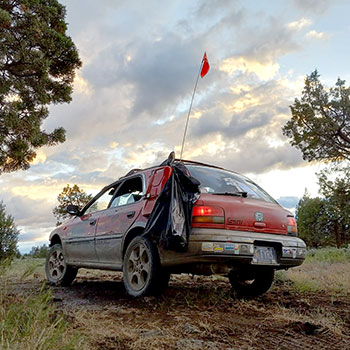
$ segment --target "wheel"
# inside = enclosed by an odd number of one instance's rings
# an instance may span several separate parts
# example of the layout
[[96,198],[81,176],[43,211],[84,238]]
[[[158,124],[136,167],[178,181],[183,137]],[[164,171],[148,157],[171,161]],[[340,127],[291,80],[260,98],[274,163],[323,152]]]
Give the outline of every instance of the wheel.
[[47,278],[50,283],[56,285],[69,285],[75,278],[77,274],[78,269],[66,264],[65,258],[61,244],[55,244],[50,248],[49,253],[46,259],[45,268]]
[[123,280],[126,291],[130,296],[137,297],[152,294],[157,294],[161,288],[160,281],[161,276],[163,276],[160,264],[157,250],[153,244],[145,237],[138,236],[132,240],[126,250],[123,263]]
[[263,294],[268,291],[272,284],[274,279],[274,269],[266,268],[267,269],[244,270],[231,270],[228,275],[229,280],[234,291],[240,298],[245,296],[250,297],[254,297]]

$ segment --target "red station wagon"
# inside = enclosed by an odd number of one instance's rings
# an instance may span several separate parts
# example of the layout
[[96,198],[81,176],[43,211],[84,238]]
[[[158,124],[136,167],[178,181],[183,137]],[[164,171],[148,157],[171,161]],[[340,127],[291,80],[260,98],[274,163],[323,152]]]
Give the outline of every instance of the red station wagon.
[[278,204],[275,200],[256,184],[246,177],[225,169],[192,161],[182,161],[190,175],[200,181],[200,195],[193,208],[191,228],[187,249],[182,252],[167,250],[144,235],[144,231],[157,199],[173,170],[171,166],[158,166],[142,170],[135,169],[117,181],[105,187],[82,209],[70,205],[67,210],[73,216],[50,234],[50,251],[46,261],[46,274],[50,283],[64,285],[70,284],[76,276],[78,269],[82,267],[123,271],[123,280],[127,293],[135,297],[160,292],[167,286],[171,273],[187,273],[204,275],[219,274],[227,276],[236,295],[245,296],[255,296],[265,293],[273,282],[275,270],[286,269],[303,264],[306,254],[306,244],[297,237],[297,226],[293,215]]

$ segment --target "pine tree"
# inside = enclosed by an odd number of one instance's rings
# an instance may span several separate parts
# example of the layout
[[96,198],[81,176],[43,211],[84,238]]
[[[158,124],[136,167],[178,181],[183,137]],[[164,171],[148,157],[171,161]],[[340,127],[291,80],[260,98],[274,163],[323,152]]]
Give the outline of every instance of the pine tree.
[[84,190],[80,189],[76,184],[71,187],[67,183],[67,186],[63,188],[62,192],[58,195],[57,199],[60,204],[53,209],[53,213],[57,220],[56,225],[60,225],[64,220],[70,217],[70,214],[67,213],[66,209],[68,205],[75,205],[82,209],[93,197],[89,194],[86,194]]
[[19,232],[16,227],[14,221],[13,217],[11,215],[7,215],[5,209],[5,205],[0,201],[0,264],[6,260],[10,260],[18,253],[17,249],[17,245]]
[[301,99],[296,99],[291,108],[292,117],[283,128],[283,133],[290,138],[291,144],[302,151],[304,159],[308,161],[320,160],[323,161],[341,161],[345,160],[350,161],[350,88],[346,87],[344,80],[338,79],[336,85],[328,91],[324,88],[320,81],[318,72],[315,71],[305,78],[305,84]]
[[65,141],[65,130],[60,127],[50,132],[41,129],[42,123],[48,116],[48,105],[71,101],[72,87],[75,71],[81,64],[77,50],[71,38],[66,35],[65,8],[55,0],[0,0],[0,172],[10,172],[22,169],[28,169],[32,160],[37,156],[35,150],[45,145],[54,145]]

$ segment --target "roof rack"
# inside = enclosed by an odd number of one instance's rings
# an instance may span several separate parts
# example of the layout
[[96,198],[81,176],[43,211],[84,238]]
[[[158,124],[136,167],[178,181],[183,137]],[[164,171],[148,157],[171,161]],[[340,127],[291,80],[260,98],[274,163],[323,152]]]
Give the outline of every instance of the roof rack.
[[[224,168],[213,165],[195,161],[175,158],[174,162],[181,162],[185,164],[191,164],[195,165],[204,166],[225,170]],[[131,170],[125,175],[119,178],[120,179],[130,176],[138,172],[150,169],[159,167],[161,165],[155,165],[144,169],[138,168],[133,169]]]
[[142,169],[137,168],[135,169],[130,170],[126,175],[122,176],[125,177],[126,177],[138,172],[142,171]]
[[175,162],[181,162],[189,164],[204,166],[220,169],[225,170],[227,169],[221,167],[205,163],[195,161],[180,159],[178,159],[176,157]]

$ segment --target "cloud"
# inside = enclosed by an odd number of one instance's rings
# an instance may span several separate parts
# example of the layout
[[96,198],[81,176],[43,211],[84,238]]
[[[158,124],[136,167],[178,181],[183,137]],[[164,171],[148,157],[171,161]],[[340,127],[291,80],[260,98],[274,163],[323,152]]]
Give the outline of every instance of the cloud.
[[221,166],[244,173],[262,174],[272,169],[289,169],[302,163],[300,152],[291,147],[281,133],[281,127],[289,117],[289,106],[300,89],[303,80],[286,72],[281,59],[286,55],[304,50],[299,31],[312,23],[306,17],[293,22],[292,18],[298,18],[296,13],[279,15],[266,9],[260,10],[239,1],[199,1],[195,3],[148,1],[147,6],[135,1],[125,3],[105,0],[98,4],[90,0],[83,5],[66,1],[70,34],[78,47],[83,61],[83,67],[75,78],[72,104],[50,106],[50,117],[46,119],[43,126],[48,132],[61,125],[67,130],[67,141],[59,146],[42,148],[29,171],[0,176],[1,195],[23,232],[22,241],[43,240],[55,222],[52,212],[57,196],[67,184],[77,184],[87,192],[95,194],[104,186],[124,175],[132,168],[146,167],[161,163],[173,149],[179,155],[185,122],[203,52],[207,51],[211,68],[208,75],[199,81],[194,101],[184,157]]
[[91,96],[93,92],[92,89],[87,80],[82,77],[80,72],[78,71],[75,77],[74,82],[74,91],[79,94],[84,94],[90,96]]
[[125,80],[126,83],[133,86],[132,92],[134,99],[133,106],[130,112],[130,118],[134,118],[143,113],[151,115],[164,113],[168,106],[178,103],[187,95],[193,85],[194,72],[197,71],[200,61],[198,54],[201,50],[201,43],[197,40],[195,41],[185,40],[173,33],[167,33],[164,38],[156,42],[146,43],[137,49],[129,63],[120,73],[120,78]]
[[232,6],[236,6],[239,5],[239,1],[225,0],[213,0],[209,2],[207,1],[202,1],[199,5],[196,11],[196,14],[200,17],[213,17],[215,14],[220,13],[227,13],[227,10],[231,8]]
[[304,13],[317,14],[322,14],[326,12],[329,8],[331,6],[338,2],[341,2],[338,0],[294,0],[294,3],[298,9]]
[[1,197],[6,206],[6,212],[14,217],[16,225],[21,226],[33,226],[35,225],[39,227],[43,225],[50,226],[54,225],[55,220],[52,214],[53,203],[49,200],[45,198],[38,199],[20,195],[7,192],[2,192]]
[[307,38],[316,39],[325,39],[329,37],[329,35],[323,32],[318,32],[314,30],[310,30],[312,31],[309,31],[306,35]]
[[288,28],[292,30],[296,30],[298,31],[302,29],[311,25],[313,21],[307,18],[301,18],[301,19],[296,21],[290,22],[287,24]]
[[300,198],[293,196],[285,196],[277,199],[277,200],[284,208],[291,209],[295,209],[299,202]]
[[220,69],[224,72],[232,75],[238,71],[245,73],[252,73],[256,74],[259,79],[264,80],[268,80],[274,78],[279,70],[279,63],[271,61],[269,62],[261,62],[257,60],[250,59],[246,59],[243,57],[233,57],[227,59],[222,62]]

